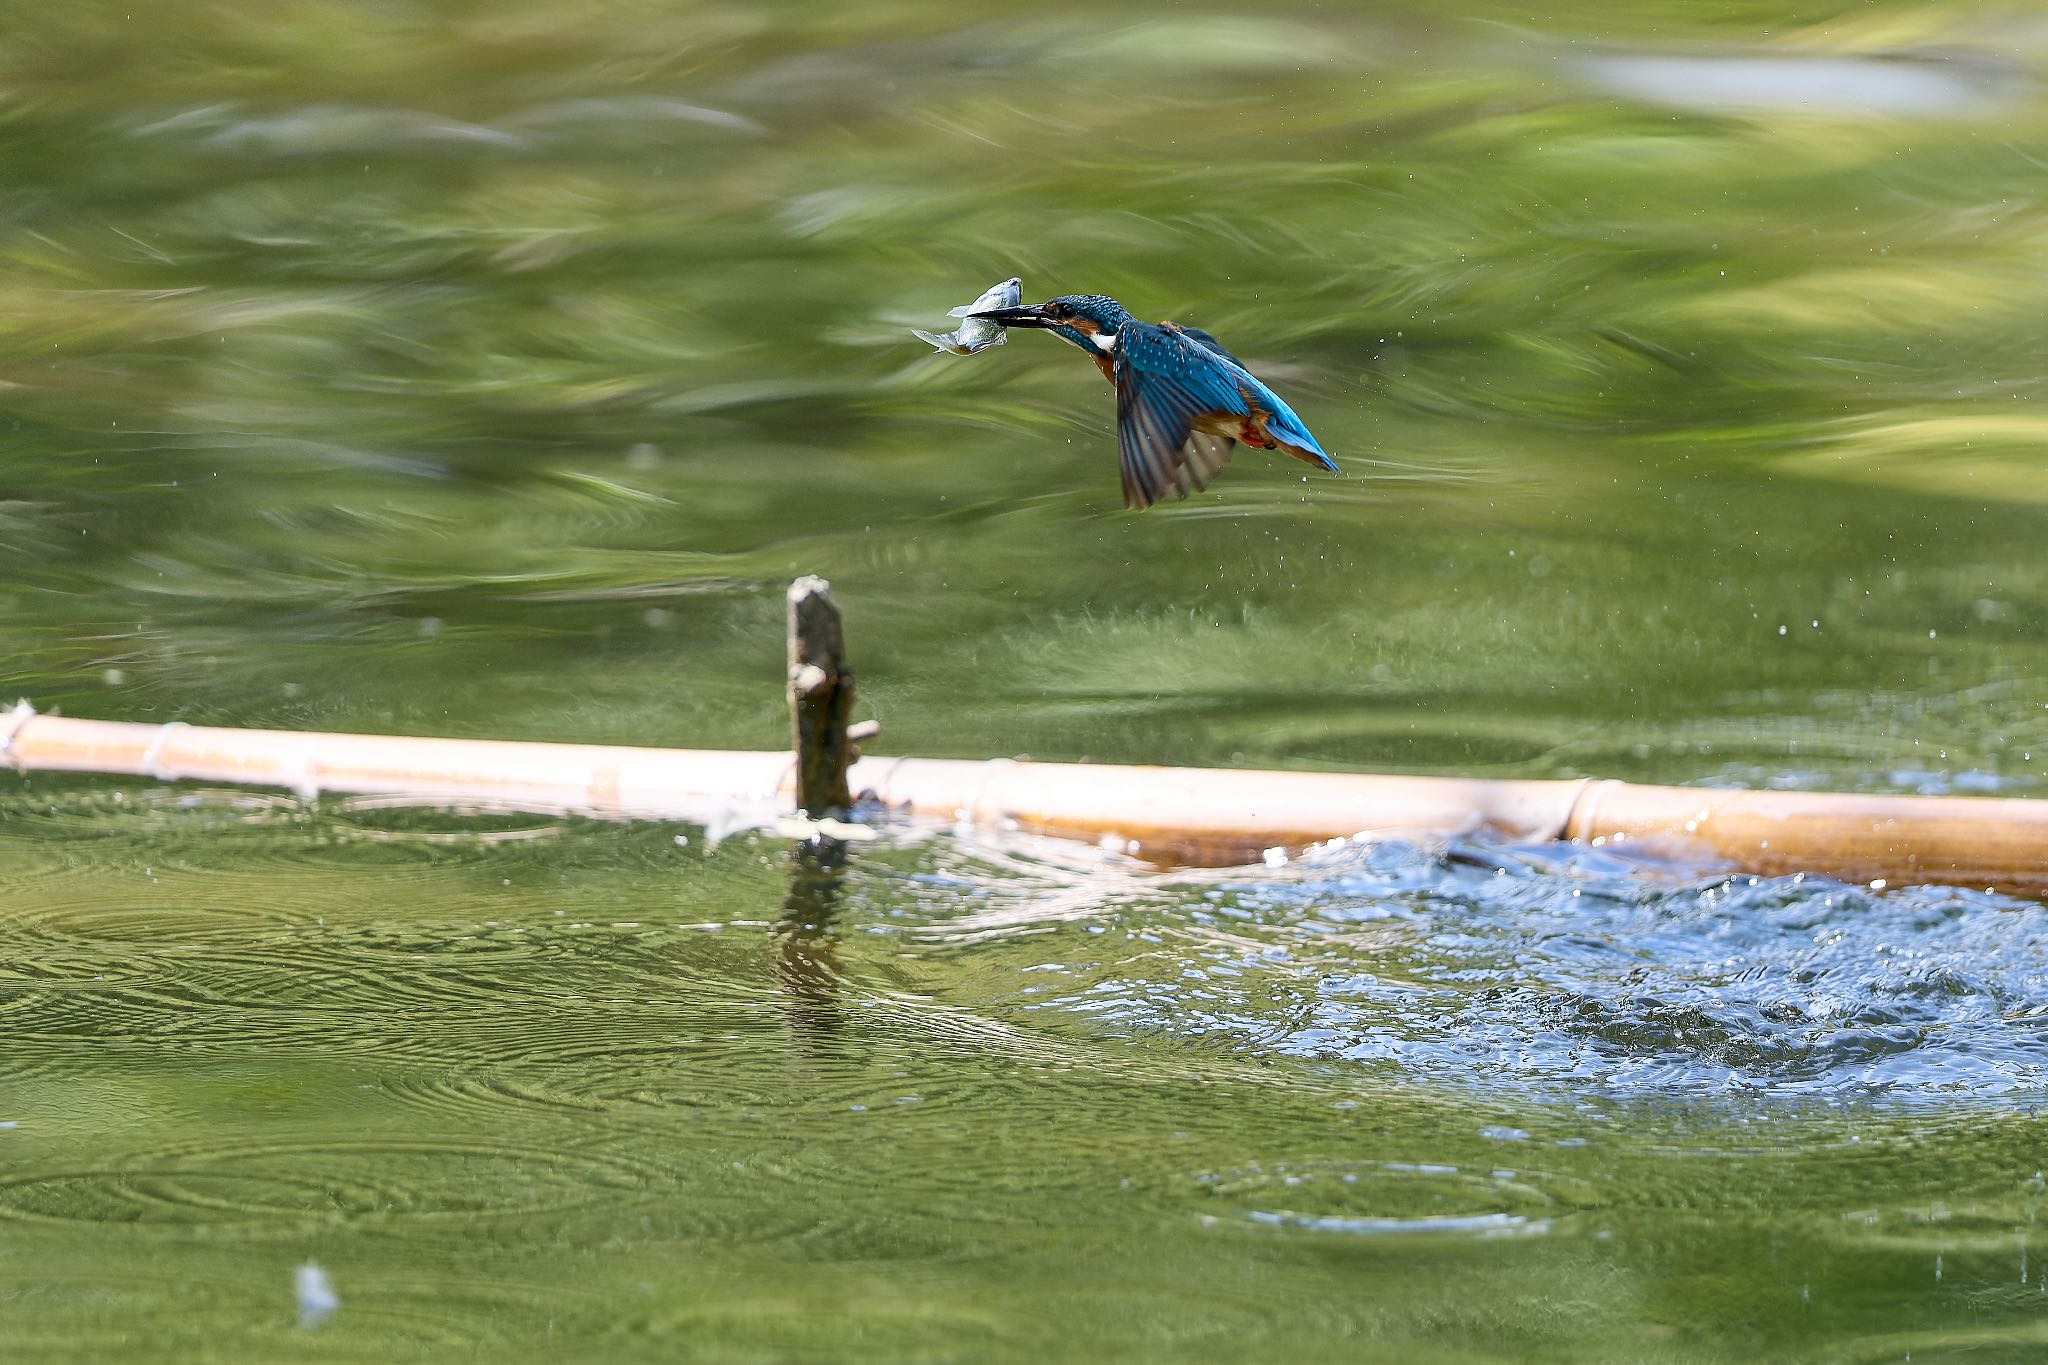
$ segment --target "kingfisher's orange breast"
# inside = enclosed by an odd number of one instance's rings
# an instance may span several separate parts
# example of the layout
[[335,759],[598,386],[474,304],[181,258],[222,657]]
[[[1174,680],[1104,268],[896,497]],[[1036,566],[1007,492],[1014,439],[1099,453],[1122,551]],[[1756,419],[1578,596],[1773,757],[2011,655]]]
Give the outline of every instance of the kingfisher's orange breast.
[[1250,447],[1262,449],[1276,449],[1279,443],[1265,430],[1269,414],[1252,402],[1247,394],[1247,406],[1252,410],[1244,415],[1222,412],[1205,413],[1197,417],[1194,423],[1195,430],[1232,439]]

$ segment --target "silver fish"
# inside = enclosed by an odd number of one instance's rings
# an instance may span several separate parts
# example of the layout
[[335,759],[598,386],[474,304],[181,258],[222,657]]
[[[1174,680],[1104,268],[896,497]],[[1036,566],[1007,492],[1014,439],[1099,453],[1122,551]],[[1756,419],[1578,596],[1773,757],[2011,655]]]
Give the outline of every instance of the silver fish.
[[972,303],[949,310],[948,317],[967,319],[956,331],[939,335],[913,329],[913,335],[942,352],[958,355],[969,355],[993,346],[1005,344],[1006,330],[998,323],[970,317],[973,313],[1014,306],[1021,303],[1021,279],[1014,277],[990,288]]

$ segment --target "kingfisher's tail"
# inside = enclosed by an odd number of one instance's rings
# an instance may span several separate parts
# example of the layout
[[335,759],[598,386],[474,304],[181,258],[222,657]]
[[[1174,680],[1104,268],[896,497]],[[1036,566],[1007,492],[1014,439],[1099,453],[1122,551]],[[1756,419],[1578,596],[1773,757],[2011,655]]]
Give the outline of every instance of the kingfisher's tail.
[[1320,445],[1296,415],[1283,404],[1268,418],[1264,433],[1277,442],[1277,448],[1296,459],[1330,472],[1339,472],[1339,467],[1322,449]]
[[1329,472],[1341,472],[1338,465],[1318,447],[1313,446],[1313,437],[1306,445],[1282,439],[1269,428],[1268,432],[1276,436],[1278,450],[1296,459]]
[[1329,457],[1292,408],[1261,382],[1240,369],[1240,374],[1254,386],[1258,401],[1268,414],[1262,432],[1276,443],[1278,449],[1299,460],[1330,472],[1340,472],[1336,463]]

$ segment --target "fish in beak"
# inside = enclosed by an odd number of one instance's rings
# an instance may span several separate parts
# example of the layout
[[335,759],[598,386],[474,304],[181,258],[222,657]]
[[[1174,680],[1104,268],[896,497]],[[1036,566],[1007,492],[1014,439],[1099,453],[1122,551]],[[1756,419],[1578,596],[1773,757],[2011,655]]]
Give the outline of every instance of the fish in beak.
[[996,310],[1017,305],[1021,299],[1021,280],[1013,277],[990,287],[970,304],[950,309],[947,316],[965,320],[955,331],[939,334],[913,329],[913,335],[942,352],[957,355],[969,355],[1005,342],[1006,334],[1002,326],[979,316],[979,310],[989,309]]
[[1020,305],[977,312],[969,315],[973,319],[992,322],[1007,328],[1030,328],[1047,329],[1056,325],[1045,317],[1041,310],[1043,305]]

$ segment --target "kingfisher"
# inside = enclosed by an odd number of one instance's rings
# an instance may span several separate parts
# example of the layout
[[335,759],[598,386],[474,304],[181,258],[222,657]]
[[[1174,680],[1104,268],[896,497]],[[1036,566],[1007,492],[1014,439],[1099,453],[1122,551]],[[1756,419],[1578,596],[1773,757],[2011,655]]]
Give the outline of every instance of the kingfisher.
[[1168,322],[1153,324],[1137,321],[1117,300],[1103,295],[1062,295],[1039,304],[998,308],[969,315],[1006,326],[1048,330],[1088,354],[1116,390],[1119,453],[1125,506],[1142,510],[1171,493],[1180,498],[1206,488],[1237,442],[1283,453],[1326,471],[1339,470],[1291,408],[1205,331]]

